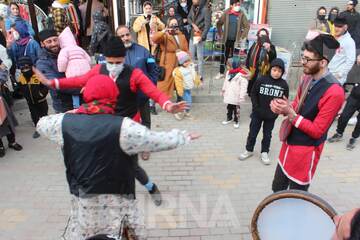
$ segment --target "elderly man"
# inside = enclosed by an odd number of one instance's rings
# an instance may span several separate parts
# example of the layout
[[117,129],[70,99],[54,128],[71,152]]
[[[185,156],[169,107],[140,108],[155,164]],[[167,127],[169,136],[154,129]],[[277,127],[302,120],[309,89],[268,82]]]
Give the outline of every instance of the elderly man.
[[272,190],[276,192],[288,189],[295,189],[307,191],[314,176],[325,142],[328,130],[334,120],[344,101],[344,91],[340,84],[332,74],[328,71],[328,64],[331,60],[339,44],[331,35],[321,34],[313,39],[304,43],[302,61],[304,72],[309,78],[302,81],[299,88],[294,102],[290,104],[287,99],[276,99],[271,102],[271,108],[274,113],[282,114],[288,117],[288,121],[291,131],[281,131],[289,133],[287,136],[282,136],[283,142],[280,152],[278,165],[275,174],[272,186]]

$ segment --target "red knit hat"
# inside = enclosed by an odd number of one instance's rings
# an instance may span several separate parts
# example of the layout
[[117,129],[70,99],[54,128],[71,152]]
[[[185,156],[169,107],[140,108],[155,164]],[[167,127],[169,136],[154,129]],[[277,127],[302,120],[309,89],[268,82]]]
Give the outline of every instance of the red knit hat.
[[87,82],[84,88],[83,94],[83,98],[85,102],[77,111],[77,113],[90,114],[112,114],[115,112],[115,108],[119,92],[118,88],[116,84],[109,76],[103,75],[97,75],[97,76],[90,78]]

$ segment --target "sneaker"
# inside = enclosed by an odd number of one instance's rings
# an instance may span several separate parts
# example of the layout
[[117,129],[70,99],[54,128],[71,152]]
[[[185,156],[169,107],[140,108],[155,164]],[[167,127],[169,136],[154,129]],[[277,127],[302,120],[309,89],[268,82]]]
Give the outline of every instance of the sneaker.
[[23,149],[21,145],[15,142],[13,143],[12,143],[8,145],[10,149],[11,148],[14,149],[16,151],[21,151]]
[[183,112],[178,112],[180,113],[175,113],[174,115],[175,119],[179,120],[179,121],[184,119],[185,115]]
[[32,136],[34,139],[41,137],[40,136],[40,134],[36,131],[35,131]]
[[194,119],[191,113],[189,112],[185,112],[184,117],[191,120]]
[[353,126],[357,124],[357,117],[351,117],[349,121],[348,120],[348,125]]
[[270,159],[267,152],[262,152],[261,155],[261,160],[264,165],[270,165]]
[[351,138],[349,141],[349,142],[346,147],[347,150],[353,150],[355,147],[356,139],[355,138]]
[[222,125],[227,125],[233,121],[232,119],[230,120],[226,120],[222,122]]
[[328,142],[333,143],[333,142],[337,142],[341,141],[343,136],[341,135],[343,134],[335,133],[332,137],[328,139]]
[[1,158],[5,156],[5,149],[2,145],[2,147],[0,147],[0,156]]
[[252,155],[253,157],[253,152],[245,151],[244,153],[240,154],[239,159],[240,160],[244,160],[251,157]]
[[237,122],[235,122],[233,126],[234,126],[235,129],[238,129],[239,127],[239,123]]
[[220,80],[220,79],[224,78],[225,75],[220,73],[218,73],[215,77],[216,80]]
[[162,199],[161,194],[156,184],[153,184],[153,187],[151,191],[149,191],[150,194],[153,201],[156,206],[160,206],[162,202]]

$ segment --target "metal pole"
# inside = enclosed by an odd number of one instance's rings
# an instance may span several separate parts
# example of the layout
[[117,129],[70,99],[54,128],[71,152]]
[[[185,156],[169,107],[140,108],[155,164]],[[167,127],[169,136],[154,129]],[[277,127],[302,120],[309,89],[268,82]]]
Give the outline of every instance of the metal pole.
[[32,26],[34,30],[35,34],[35,36],[37,36],[39,31],[38,29],[38,25],[37,20],[35,8],[33,1],[34,0],[28,0],[28,6],[31,20]]

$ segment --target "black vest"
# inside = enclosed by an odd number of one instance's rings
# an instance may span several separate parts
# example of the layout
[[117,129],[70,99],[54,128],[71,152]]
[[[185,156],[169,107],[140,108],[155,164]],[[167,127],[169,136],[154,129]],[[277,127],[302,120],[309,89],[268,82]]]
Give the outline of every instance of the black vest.
[[[308,94],[305,99],[304,103],[299,112],[300,115],[309,120],[313,121],[319,113],[318,105],[321,98],[328,89],[334,84],[339,84],[332,74],[327,74],[326,76],[319,80],[319,82],[308,91]],[[326,139],[328,130],[318,139],[312,138],[305,133],[301,131],[297,128],[293,127],[291,132],[287,139],[287,143],[290,145],[316,146],[321,145]]]
[[[133,118],[136,114],[138,110],[137,105],[137,94],[136,92],[132,92],[130,86],[130,81],[132,73],[134,69],[131,65],[124,64],[124,69],[121,73],[116,80],[116,83],[118,87],[119,91],[119,95],[117,101],[115,112],[116,115],[124,117],[128,117]],[[100,71],[101,74],[109,75],[109,73],[107,69],[106,70],[106,65],[102,65]]]
[[66,170],[66,175],[71,194],[80,197],[85,197],[89,194],[119,194],[134,198],[135,196],[135,186],[134,163],[131,159],[131,157],[122,151],[119,144],[120,130],[122,124],[123,118],[118,116],[108,115],[93,115],[65,114],[62,124],[62,129],[64,142],[63,151]]

